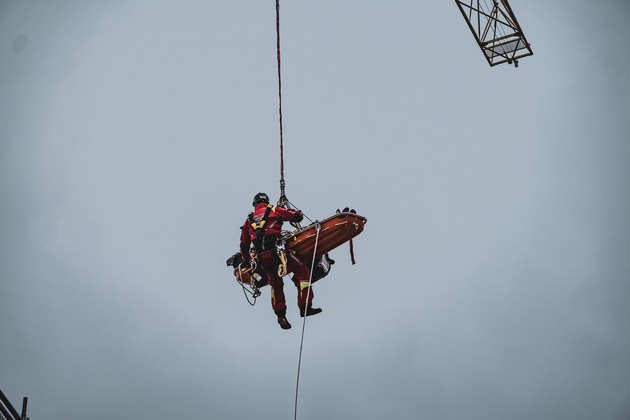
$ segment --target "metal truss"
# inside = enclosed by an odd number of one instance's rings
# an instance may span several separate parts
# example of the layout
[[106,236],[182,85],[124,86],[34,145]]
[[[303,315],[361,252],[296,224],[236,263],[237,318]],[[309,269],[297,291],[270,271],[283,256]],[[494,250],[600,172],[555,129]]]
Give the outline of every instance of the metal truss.
[[19,414],[4,394],[0,389],[0,420],[28,420],[28,417],[26,417],[26,412],[27,400],[26,396],[23,400],[22,412],[23,413]]
[[534,54],[531,47],[527,41],[519,24],[507,0],[455,0],[475,38],[490,66],[494,66],[505,62],[518,66],[518,59]]

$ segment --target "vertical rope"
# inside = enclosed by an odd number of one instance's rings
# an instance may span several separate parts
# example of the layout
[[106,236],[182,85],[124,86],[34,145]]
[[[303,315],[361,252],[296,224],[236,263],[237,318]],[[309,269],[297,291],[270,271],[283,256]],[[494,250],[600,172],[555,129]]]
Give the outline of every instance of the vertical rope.
[[283,147],[283,135],[282,112],[282,100],[281,77],[281,69],[280,26],[280,7],[279,0],[276,0],[276,22],[277,44],[277,59],[278,81],[279,111],[279,122],[280,144],[280,198],[279,202],[283,202],[286,201],[284,172]]
[[316,236],[315,243],[311,265],[311,271],[309,277],[309,281],[306,299],[305,311],[303,319],[298,363],[297,373],[296,388],[295,397],[294,420],[297,420],[298,396],[301,362],[303,345],[305,328],[306,318],[307,318],[306,313],[308,307],[308,303],[310,295],[312,280],[313,271],[315,263],[319,235],[321,226],[319,222],[316,220],[315,225],[317,232]]

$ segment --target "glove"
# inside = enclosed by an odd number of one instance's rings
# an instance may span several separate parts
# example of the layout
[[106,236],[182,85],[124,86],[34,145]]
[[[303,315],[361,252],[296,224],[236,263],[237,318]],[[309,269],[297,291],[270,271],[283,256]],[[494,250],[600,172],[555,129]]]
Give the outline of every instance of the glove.
[[237,268],[242,261],[243,260],[241,255],[240,253],[236,253],[227,260],[227,265],[232,267]]

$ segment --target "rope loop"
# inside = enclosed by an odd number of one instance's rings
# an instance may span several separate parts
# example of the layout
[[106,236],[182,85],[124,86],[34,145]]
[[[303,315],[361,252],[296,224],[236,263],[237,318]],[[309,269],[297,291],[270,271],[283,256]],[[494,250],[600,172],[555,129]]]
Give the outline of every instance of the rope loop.
[[[250,306],[254,306],[256,303],[256,299],[262,294],[259,288],[257,287],[253,278],[251,284],[248,285],[243,281],[242,272],[243,271],[251,270],[249,271],[252,272],[256,269],[256,264],[254,260],[252,260],[249,268],[241,267],[242,263],[238,265],[236,269],[238,273],[238,283],[241,285],[244,295]],[[250,295],[251,297],[254,300],[250,300]]]

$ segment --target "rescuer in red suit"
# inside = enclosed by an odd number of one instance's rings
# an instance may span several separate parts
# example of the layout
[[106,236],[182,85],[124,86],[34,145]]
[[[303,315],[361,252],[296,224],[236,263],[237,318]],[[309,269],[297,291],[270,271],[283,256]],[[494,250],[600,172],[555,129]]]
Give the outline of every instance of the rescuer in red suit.
[[[259,263],[267,274],[268,282],[272,289],[271,298],[272,307],[278,318],[278,322],[282,329],[290,329],[291,325],[286,318],[286,301],[283,289],[283,280],[278,274],[279,260],[276,251],[276,239],[281,236],[281,230],[283,222],[300,222],[303,218],[302,211],[289,209],[279,206],[270,206],[268,196],[264,193],[259,193],[254,196],[253,205],[255,209],[248,217],[241,229],[240,248],[242,258],[246,264],[250,259],[250,244],[254,244],[255,253]],[[313,315],[320,313],[321,308],[312,308],[313,292],[309,284],[310,271],[307,266],[291,253],[287,251],[288,271],[294,273],[293,280],[298,292],[297,299],[301,317]]]

